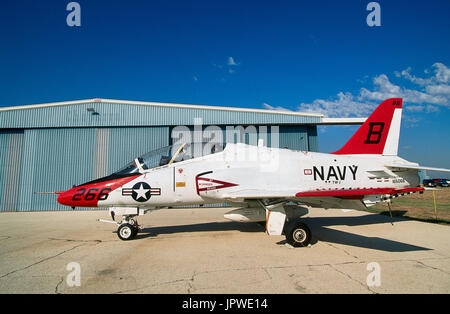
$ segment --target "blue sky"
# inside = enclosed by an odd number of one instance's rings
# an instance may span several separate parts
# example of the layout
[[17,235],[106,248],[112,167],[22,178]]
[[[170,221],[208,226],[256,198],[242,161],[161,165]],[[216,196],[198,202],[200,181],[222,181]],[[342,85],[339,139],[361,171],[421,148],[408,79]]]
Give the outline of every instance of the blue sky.
[[[31,1],[2,1],[0,9],[0,87],[0,106],[7,106],[92,98],[105,98],[259,108],[272,108],[296,111],[314,111],[337,117],[352,116],[367,116],[384,96],[404,97],[404,116],[399,156],[431,166],[450,167],[450,99],[450,39],[450,2],[446,0],[412,1],[377,1],[381,8],[381,27],[369,27],[366,22],[368,1],[348,0],[344,1],[306,0],[285,1],[221,0],[197,1],[160,1],[144,0],[119,1],[81,0],[81,27],[69,27],[66,23],[68,0]],[[355,132],[355,127],[328,127],[319,129],[320,151],[331,152],[339,148]]]

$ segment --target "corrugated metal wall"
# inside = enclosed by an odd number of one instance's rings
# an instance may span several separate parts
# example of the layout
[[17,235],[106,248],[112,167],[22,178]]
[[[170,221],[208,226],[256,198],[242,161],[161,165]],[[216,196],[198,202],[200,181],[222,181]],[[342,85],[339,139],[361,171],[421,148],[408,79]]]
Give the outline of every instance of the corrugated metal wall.
[[2,202],[3,198],[3,186],[6,182],[4,174],[6,169],[6,157],[8,149],[8,145],[9,133],[5,131],[0,131],[0,210],[4,209],[3,208]]
[[318,152],[319,150],[318,138],[317,133],[317,126],[308,126],[308,145],[309,149],[307,150],[314,152]]
[[35,194],[35,192],[45,192],[65,190],[73,186],[92,179],[94,171],[95,141],[95,128],[63,128],[61,129],[39,129],[25,130],[24,135],[24,143],[22,157],[22,164],[20,178],[18,211],[68,209],[56,203],[56,195],[52,194]]
[[1,151],[0,164],[2,168],[0,171],[0,190],[1,194],[0,201],[0,209],[3,211],[15,211],[17,207],[19,176],[21,159],[23,132],[20,130],[15,130],[2,133],[0,137]]
[[108,173],[112,173],[124,166],[129,162],[133,161],[136,157],[140,156],[152,150],[169,145],[169,127],[141,127],[137,128],[110,128],[110,141],[108,165]]
[[[201,117],[204,125],[259,125],[264,124],[268,125],[289,124],[311,124],[320,123],[322,118],[319,116],[299,115],[272,113],[236,111],[203,109],[189,109],[170,106],[154,106],[108,103],[86,103],[74,105],[54,106],[39,108],[3,111],[0,115],[0,128],[15,128],[68,127],[100,127],[123,126],[155,126],[194,125],[194,118]],[[95,111],[94,115],[87,108],[91,108]]]
[[100,178],[106,176],[108,173],[109,146],[110,141],[109,137],[110,137],[110,128],[96,128],[95,131],[95,148],[94,163],[94,167],[93,178]]
[[[70,208],[60,205],[56,202],[57,194],[38,194],[34,192],[47,192],[67,190],[73,186],[111,173],[131,161],[136,157],[149,151],[169,144],[169,138],[168,127],[148,127],[146,128],[77,128],[39,129],[25,130],[23,134],[10,135],[6,134],[0,134],[0,139],[2,143],[2,157],[0,161],[4,170],[2,191],[3,199],[1,211],[9,211],[70,210]],[[18,158],[21,162],[21,166],[10,162]],[[23,136],[23,144],[19,141],[18,136]],[[4,142],[9,144],[5,147]]]
[[3,195],[2,206],[5,211],[15,211],[17,208],[18,191],[19,181],[19,176],[21,160],[22,145],[23,133],[13,133],[9,135],[4,175],[3,190]]

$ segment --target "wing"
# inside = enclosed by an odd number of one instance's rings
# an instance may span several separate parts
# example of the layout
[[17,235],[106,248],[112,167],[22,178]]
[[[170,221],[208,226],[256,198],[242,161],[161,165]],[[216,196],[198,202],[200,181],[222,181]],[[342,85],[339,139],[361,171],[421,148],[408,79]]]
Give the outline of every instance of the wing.
[[246,190],[241,190],[233,192],[223,193],[212,195],[202,195],[226,202],[245,202],[245,200],[268,199],[282,199],[299,202],[313,207],[326,208],[337,208],[344,209],[367,210],[367,206],[371,206],[377,202],[403,195],[424,191],[426,188],[418,187],[400,189],[390,188],[354,189],[302,191],[303,192],[289,191],[279,191],[258,189]]
[[241,203],[250,200],[268,200],[291,201],[303,203],[312,207],[366,210],[367,206],[371,206],[378,202],[401,195],[408,194],[424,190],[424,188],[416,187],[399,189],[393,188],[346,189],[318,190],[303,191],[299,192],[293,189],[281,190],[263,188],[249,189],[244,188],[234,189],[239,185],[233,182],[225,181],[226,179],[217,180],[205,176],[212,173],[211,171],[200,174],[196,177],[197,193],[201,196],[205,198],[220,202],[237,203]]

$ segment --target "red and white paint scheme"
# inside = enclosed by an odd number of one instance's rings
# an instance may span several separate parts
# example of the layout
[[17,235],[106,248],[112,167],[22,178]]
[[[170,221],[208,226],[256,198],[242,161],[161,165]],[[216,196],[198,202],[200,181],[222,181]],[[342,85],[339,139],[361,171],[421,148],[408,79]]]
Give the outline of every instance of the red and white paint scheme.
[[284,233],[289,243],[294,246],[307,246],[311,239],[310,229],[298,219],[308,212],[307,207],[352,209],[364,210],[378,202],[389,201],[391,198],[425,190],[420,186],[418,170],[450,171],[446,169],[424,167],[397,157],[402,110],[402,98],[394,98],[383,101],[373,113],[342,148],[333,154],[327,154],[266,147],[260,142],[258,146],[242,144],[227,144],[223,150],[212,142],[200,145],[201,155],[195,154],[197,143],[181,144],[176,147],[162,148],[137,158],[131,163],[112,175],[77,186],[64,192],[59,192],[58,203],[73,207],[108,207],[113,220],[120,214],[123,219],[117,223],[119,237],[123,240],[133,239],[140,229],[135,218],[152,210],[175,206],[228,203],[238,208],[224,215],[228,219],[244,222],[265,222],[268,235],[280,235]]

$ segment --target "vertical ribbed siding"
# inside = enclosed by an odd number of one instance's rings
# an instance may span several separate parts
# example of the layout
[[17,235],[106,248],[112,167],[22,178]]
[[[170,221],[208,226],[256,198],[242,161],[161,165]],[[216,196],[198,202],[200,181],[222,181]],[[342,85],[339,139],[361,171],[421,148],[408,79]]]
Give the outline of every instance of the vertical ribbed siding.
[[6,159],[8,143],[9,133],[2,131],[0,131],[0,212],[2,209],[3,191],[3,187],[5,180],[4,176],[6,165]]
[[16,211],[17,207],[17,203],[19,180],[19,176],[21,160],[22,143],[23,133],[13,133],[9,135],[7,143],[7,148],[5,165],[3,181],[1,182],[3,186],[3,190],[2,205],[2,211]]
[[109,147],[109,128],[97,128],[95,131],[95,149],[94,164],[94,168],[93,179],[101,178],[108,174],[108,159]]
[[77,128],[75,129],[43,129],[25,130],[24,137],[24,147],[22,157],[22,169],[20,177],[19,199],[18,210],[22,211],[35,210],[70,210],[70,208],[60,205],[56,201],[57,196],[54,194],[35,194],[35,192],[41,192],[62,191],[92,179],[93,171],[95,148],[95,129],[91,128]]
[[308,141],[309,151],[316,152],[318,152],[319,151],[317,133],[317,126],[308,126]]
[[136,127],[131,128],[110,128],[109,147],[108,173],[114,172],[121,168],[138,157],[152,150],[169,145],[169,127]]
[[286,147],[290,149],[297,150],[302,150],[306,151],[309,149],[308,144],[308,134],[306,126],[280,126],[280,132],[279,145],[281,149]]

